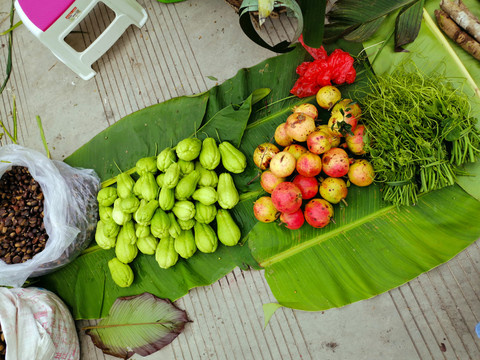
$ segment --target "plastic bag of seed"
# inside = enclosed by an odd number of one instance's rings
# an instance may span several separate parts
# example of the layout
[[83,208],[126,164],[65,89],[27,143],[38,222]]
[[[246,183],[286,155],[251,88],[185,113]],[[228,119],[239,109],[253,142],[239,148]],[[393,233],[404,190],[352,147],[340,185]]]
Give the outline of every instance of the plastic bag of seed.
[[76,328],[72,317],[65,304],[54,293],[38,288],[0,288],[0,325],[4,341],[0,346],[4,346],[5,360],[24,360],[28,359],[43,360],[58,359],[75,360],[80,358],[80,348]]
[[100,187],[100,181],[94,170],[74,168],[62,162],[49,159],[37,151],[16,145],[8,145],[0,148],[0,285],[16,287],[22,286],[27,278],[43,275],[69,263],[82,251],[87,247],[96,226],[98,209],[96,196]]

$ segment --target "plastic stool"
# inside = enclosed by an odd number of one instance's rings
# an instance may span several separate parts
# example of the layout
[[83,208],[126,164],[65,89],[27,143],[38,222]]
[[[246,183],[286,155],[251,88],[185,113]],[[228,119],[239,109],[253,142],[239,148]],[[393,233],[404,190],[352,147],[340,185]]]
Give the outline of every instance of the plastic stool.
[[55,56],[83,79],[87,80],[92,78],[96,73],[91,67],[120,37],[131,24],[141,27],[145,24],[148,16],[144,8],[134,0],[101,0],[104,4],[115,12],[116,17],[97,39],[88,47],[80,53],[65,42],[66,37],[95,7],[99,0],[15,0],[15,7],[24,25],[47,47],[52,51]]

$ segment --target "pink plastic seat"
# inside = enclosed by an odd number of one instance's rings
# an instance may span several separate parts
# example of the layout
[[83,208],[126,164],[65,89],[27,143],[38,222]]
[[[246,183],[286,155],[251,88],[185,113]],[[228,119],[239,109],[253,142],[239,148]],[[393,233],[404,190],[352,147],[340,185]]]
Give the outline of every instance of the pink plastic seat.
[[[144,8],[134,0],[15,0],[15,8],[24,25],[47,47],[51,50],[54,55],[83,79],[88,80],[96,74],[91,65],[101,57],[120,37],[130,25],[143,26],[147,20],[148,16]],[[65,42],[65,38],[70,34],[95,7],[100,2],[115,12],[115,18],[101,34],[85,50],[78,52]]]
[[18,0],[18,2],[25,14],[36,27],[45,32],[76,0]]

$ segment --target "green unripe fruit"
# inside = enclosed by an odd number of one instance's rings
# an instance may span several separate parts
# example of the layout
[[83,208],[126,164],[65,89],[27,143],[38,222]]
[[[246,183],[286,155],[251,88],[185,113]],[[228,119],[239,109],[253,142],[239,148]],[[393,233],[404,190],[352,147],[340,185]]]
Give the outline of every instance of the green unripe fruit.
[[132,195],[134,193],[132,193],[135,182],[128,173],[124,172],[118,175],[117,176],[117,193],[119,198],[124,198]]
[[195,223],[195,219],[194,218],[187,220],[182,220],[178,218],[177,217],[177,222],[182,230],[188,230],[192,229]]
[[200,173],[195,169],[194,171],[182,178],[177,185],[175,189],[175,198],[178,200],[187,200],[194,192],[196,188],[198,182],[200,178]]
[[160,191],[158,202],[161,209],[165,211],[168,211],[172,209],[175,203],[175,196],[174,189],[169,188],[165,187],[162,187]]
[[103,206],[99,206],[99,217],[101,221],[107,222],[113,220],[112,217],[113,207],[107,206],[109,207]]
[[195,214],[195,206],[193,202],[186,200],[182,200],[176,202],[172,210],[176,217],[181,220],[186,221],[191,219],[194,218]]
[[217,232],[219,241],[227,246],[234,246],[238,243],[241,238],[241,233],[240,229],[233,219],[228,211],[224,209],[219,209],[216,216]]
[[103,221],[102,219],[103,227],[103,231],[104,235],[108,238],[116,238],[120,230],[120,225],[117,224],[112,217],[112,219],[108,221]]
[[152,235],[153,235],[158,238],[161,238],[170,234],[168,232],[170,225],[170,220],[166,212],[159,208],[158,207],[151,220],[150,228]]
[[195,243],[197,247],[201,252],[208,253],[213,253],[217,249],[218,243],[218,239],[216,233],[210,225],[196,222],[194,226],[194,235]]
[[211,187],[216,188],[218,183],[218,176],[215,171],[205,169],[198,161],[195,166],[195,169],[200,172],[200,178],[197,184],[198,187]]
[[219,146],[219,151],[220,149],[222,163],[225,169],[233,173],[240,173],[244,171],[247,165],[245,156],[240,150],[236,149],[233,145],[228,142],[224,141]]
[[138,240],[138,238],[145,237],[151,235],[151,233],[150,226],[141,225],[137,223],[135,225],[135,233],[137,237],[137,242]]
[[182,231],[176,219],[174,214],[170,212],[168,215],[170,220],[169,235],[174,238],[177,238],[181,231]]
[[113,258],[108,262],[108,266],[113,280],[118,286],[123,287],[128,287],[132,284],[134,277],[133,272],[129,265],[123,263],[119,260],[117,258]]
[[217,187],[218,199],[218,203],[222,208],[227,209],[232,209],[239,201],[239,195],[234,183],[232,176],[228,173],[222,173],[219,177],[219,182]]
[[182,230],[175,240],[174,245],[176,251],[182,258],[187,259],[191,257],[195,253],[197,249],[195,243],[194,235],[192,229],[187,230]]
[[159,188],[162,188],[163,187],[164,177],[165,177],[165,173],[160,173],[156,178],[157,186],[158,184]]
[[150,173],[155,174],[157,170],[157,158],[158,157],[155,156],[151,157],[146,157],[139,159],[136,163],[136,172],[141,176],[145,174],[146,173]]
[[217,202],[218,200],[218,195],[216,190],[212,187],[204,187],[197,189],[192,195],[193,199],[198,201],[205,205],[211,205]]
[[152,218],[155,212],[159,205],[158,201],[154,199],[155,200],[148,201],[144,199],[142,199],[138,208],[134,214],[133,217],[134,219],[138,224],[146,226],[149,225]]
[[118,205],[120,210],[126,213],[132,214],[133,213],[137,210],[140,204],[140,202],[138,198],[132,194],[126,197],[120,198],[118,201]]
[[171,164],[175,163],[177,160],[176,154],[174,150],[169,147],[166,147],[157,157],[157,167],[161,172],[165,172]]
[[118,197],[117,193],[117,189],[112,187],[107,187],[100,190],[99,191],[97,195],[97,199],[99,206],[105,206],[105,207],[113,205],[114,202],[117,198]]
[[189,174],[195,169],[195,165],[194,162],[190,161],[185,161],[180,159],[178,162],[178,164],[180,168],[180,172],[181,176],[184,176]]
[[195,220],[198,222],[208,224],[212,222],[215,218],[217,213],[217,210],[215,205],[205,205],[200,202],[197,201],[195,204]]
[[137,247],[140,252],[147,255],[151,255],[155,254],[158,241],[153,235],[149,235],[147,236],[138,238],[137,243]]
[[178,254],[175,250],[174,243],[175,239],[170,236],[165,237],[161,238],[157,246],[155,254],[155,258],[160,267],[164,269],[167,269],[175,265],[178,260]]
[[117,198],[114,202],[114,204],[112,212],[112,219],[119,225],[123,225],[127,222],[131,220],[132,216],[132,214],[131,213],[127,213],[122,210],[121,209],[119,203],[121,199]]
[[107,237],[104,233],[104,222],[101,220],[97,222],[97,223],[95,235],[95,240],[98,246],[101,248],[106,250],[114,247],[116,243],[116,237]]
[[199,156],[199,160],[202,166],[207,170],[214,170],[219,164],[221,160],[221,157],[219,149],[216,143],[215,139],[209,137],[203,140],[202,148]]
[[180,179],[180,166],[178,163],[174,163],[166,170],[164,179],[163,180],[163,185],[162,189],[165,188],[171,189],[175,188],[175,187]]
[[195,159],[199,156],[201,150],[202,142],[197,138],[187,138],[182,140],[177,144],[176,149],[176,153],[178,158],[185,161],[191,161]]

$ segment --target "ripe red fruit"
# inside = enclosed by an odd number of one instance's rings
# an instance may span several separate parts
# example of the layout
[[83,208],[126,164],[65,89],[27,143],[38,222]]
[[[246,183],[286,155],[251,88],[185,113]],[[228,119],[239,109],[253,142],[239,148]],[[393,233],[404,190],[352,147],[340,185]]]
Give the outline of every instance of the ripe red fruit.
[[304,216],[307,223],[316,228],[322,228],[328,225],[333,214],[333,208],[330,203],[323,199],[316,198],[309,201],[305,206]]
[[304,225],[305,219],[303,213],[301,209],[299,209],[293,213],[289,214],[283,213],[280,216],[280,220],[286,227],[287,228],[291,230],[295,230],[300,228]]
[[302,195],[300,189],[296,185],[291,182],[284,182],[277,185],[273,191],[271,197],[274,205],[276,209],[282,213],[290,214],[296,211],[301,207],[302,203]]
[[314,197],[318,192],[319,188],[318,180],[314,177],[309,177],[299,174],[291,181],[299,188],[302,194],[302,198],[306,200],[306,199],[310,199]]

